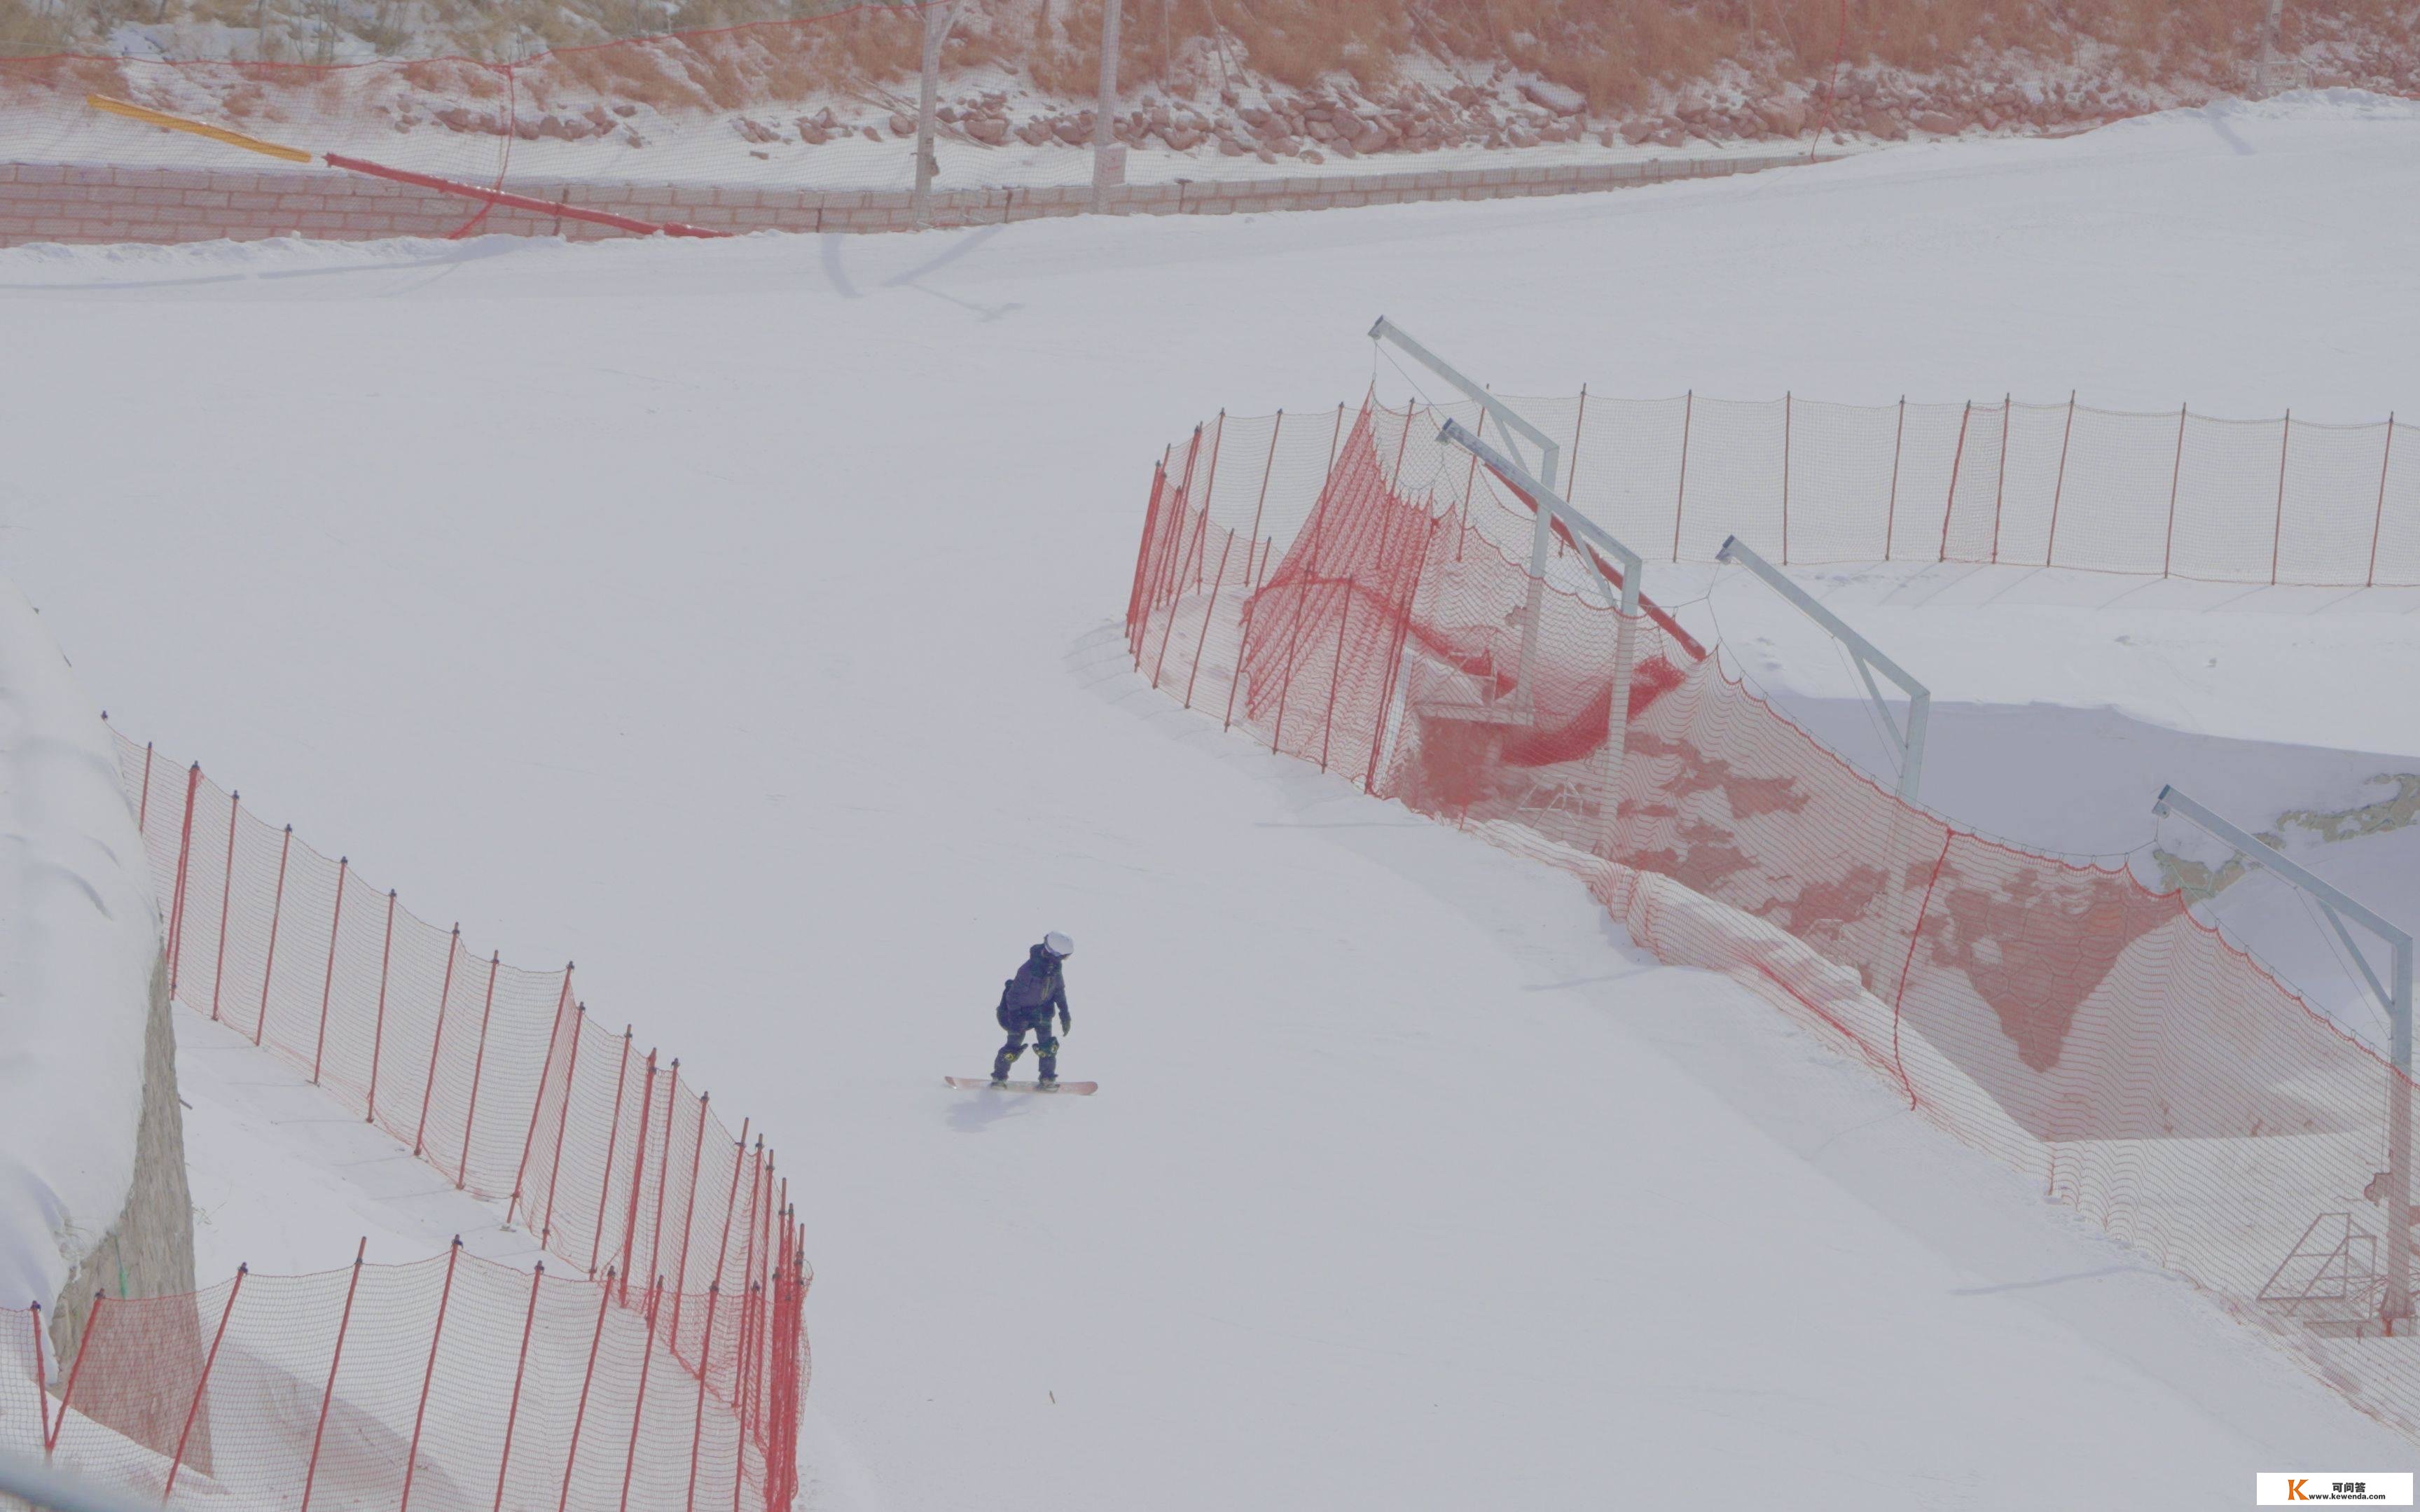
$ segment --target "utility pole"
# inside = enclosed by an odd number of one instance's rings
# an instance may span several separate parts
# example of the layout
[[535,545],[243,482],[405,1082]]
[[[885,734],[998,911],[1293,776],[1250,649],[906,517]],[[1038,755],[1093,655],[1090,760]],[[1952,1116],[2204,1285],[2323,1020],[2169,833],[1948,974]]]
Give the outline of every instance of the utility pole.
[[913,226],[920,231],[930,226],[929,193],[938,168],[934,151],[939,67],[942,47],[954,22],[960,0],[936,1],[923,8],[924,32],[922,63],[912,214]]
[[2281,18],[2283,0],[2267,0],[2261,25],[2260,49],[2255,75],[2253,93],[2255,99],[2267,99],[2271,92],[2271,80]]
[[1118,67],[1123,0],[1102,0],[1101,63],[1096,108],[1092,209],[1096,213],[1108,212],[1112,190],[1124,183],[1125,155],[1115,139],[1114,121],[1118,101]]

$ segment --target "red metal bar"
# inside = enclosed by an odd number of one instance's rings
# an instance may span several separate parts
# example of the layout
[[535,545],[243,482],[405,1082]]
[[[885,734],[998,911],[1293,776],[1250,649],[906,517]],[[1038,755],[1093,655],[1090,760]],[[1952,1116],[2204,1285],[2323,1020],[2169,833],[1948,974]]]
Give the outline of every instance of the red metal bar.
[[[1156,661],[1153,685],[1156,689],[1159,685],[1174,625],[1173,605],[1183,591],[1182,584],[1187,565],[1195,561],[1209,522],[1210,503],[1223,440],[1224,409],[1218,415],[1213,440],[1213,451],[1203,495],[1198,507],[1199,520],[1191,539],[1180,551],[1172,582],[1171,609],[1163,635],[1162,646]],[[1196,509],[1190,491],[1191,467],[1188,461],[1187,477],[1182,492],[1185,509]]]
[[390,889],[382,941],[380,976],[374,1027],[374,1040],[370,1069],[365,1121],[375,1123],[375,1098],[382,1052],[383,1015],[389,985],[393,927],[396,903],[396,891]]
[[312,1084],[318,1085],[321,1076],[325,1035],[333,988],[333,976],[340,924],[345,884],[349,874],[349,858],[340,856],[340,868],[332,917],[331,939],[323,982],[323,1000],[316,1041]]
[[577,1057],[585,1028],[584,1003],[575,1004],[575,1016],[564,1093],[558,1109],[558,1129],[551,1160],[546,1208],[540,1236],[542,1243],[548,1242],[551,1230],[551,1217],[559,1183],[560,1165],[567,1124],[567,1114],[576,1077]]
[[443,1028],[450,997],[450,985],[457,958],[459,953],[459,927],[458,922],[449,933],[448,955],[441,987],[440,1008],[432,1036],[432,1047],[428,1070],[425,1079],[423,1102],[415,1130],[413,1153],[416,1158],[424,1152],[426,1125],[432,1097],[442,1048]]
[[2392,410],[2387,423],[2385,443],[2382,456],[2377,512],[2374,519],[2373,539],[2365,586],[2373,586],[2375,582],[2375,569],[2382,521],[2382,512],[2391,460],[2395,424]]
[[[620,1263],[622,1270],[622,1303],[627,1305],[627,1286],[635,1236],[635,1227],[644,1169],[644,1152],[652,1115],[653,1086],[656,1078],[658,1050],[651,1048],[646,1062],[643,1085],[642,1119],[634,1143],[632,1170],[626,1213]],[[657,1277],[648,1284],[652,1287],[661,1278]]]
[[[627,1444],[625,1473],[619,1506],[620,1512],[628,1512],[630,1488],[644,1413],[644,1396],[653,1355],[660,1301],[660,1278],[649,1284],[646,1295],[646,1333],[634,1398],[633,1426]],[[625,1275],[622,1285],[627,1299],[627,1279]]]
[[486,202],[487,206],[518,208],[539,215],[604,225],[638,234],[706,239],[725,239],[733,234],[677,223],[654,223],[589,208],[512,193],[499,189],[487,189],[380,164],[328,151],[323,160],[334,168],[403,183],[442,193]]
[[2012,409],[2012,393],[2004,394],[2003,425],[1995,480],[1994,524],[1991,562],[1997,564],[2005,495],[2005,477]]
[[1890,561],[1895,532],[1896,496],[1903,448],[1903,440],[1906,401],[1903,394],[1898,405],[1898,417],[1895,432],[1894,454],[1886,511],[1885,532],[1883,557],[1885,562]]
[[[551,1026],[547,1053],[543,1060],[529,1128],[525,1134],[524,1151],[517,1169],[514,1186],[508,1205],[507,1225],[524,1194],[524,1184],[528,1162],[534,1148],[535,1137],[556,1044],[561,1038],[563,1014],[570,1002],[570,983],[573,965],[568,962],[555,1014]],[[565,1095],[567,1103],[569,1087],[566,1081]]]
[[1332,743],[1332,719],[1341,674],[1342,653],[1349,627],[1350,612],[1353,603],[1353,586],[1349,579],[1340,584],[1343,599],[1331,670],[1331,678],[1324,719],[1320,768],[1323,773],[1327,770]]
[[483,1072],[485,1049],[487,1044],[496,980],[500,964],[500,951],[491,950],[490,970],[486,991],[466,1118],[464,1134],[458,1167],[457,1189],[464,1189],[467,1178],[467,1166]]
[[240,1264],[210,1348],[207,1354],[180,1431],[162,1496],[163,1506],[170,1500],[189,1438],[234,1305],[249,1266]]
[[[1203,426],[1197,425],[1190,442],[1185,477],[1169,501],[1174,505],[1173,531],[1163,530],[1164,536],[1177,547],[1173,551],[1162,548],[1159,561],[1155,563],[1150,603],[1156,607],[1164,602],[1173,608],[1184,558],[1185,511],[1191,507],[1190,485],[1199,455],[1199,445]],[[1164,631],[1161,658],[1163,662],[1167,637]],[[1157,687],[1157,673],[1156,670],[1153,687]]]
[[2054,501],[2045,556],[2045,568],[2055,565],[2055,532],[2063,492],[2064,472],[2068,458],[2075,409],[2075,393],[2071,391],[2062,439],[2062,447],[2055,486]]
[[194,813],[200,776],[199,766],[196,762],[191,765],[184,809],[179,854],[176,871],[170,920],[167,934],[169,994],[174,997],[180,977],[182,935],[181,926],[187,889]]
[[[655,1211],[651,1226],[648,1273],[660,1277],[659,1256],[665,1197],[669,1182],[670,1158],[678,1088],[679,1059],[675,1057],[670,1064],[666,1102],[667,1114],[661,1135]],[[679,1306],[675,1299],[672,1346],[677,1357],[679,1342],[677,1328]]]
[[2169,576],[2172,565],[2174,528],[2180,478],[2181,452],[2183,447],[2189,406],[2180,406],[2179,428],[2175,460],[2172,470],[2172,486],[2164,555],[2163,577]]
[[1679,463],[1673,548],[1673,561],[1679,562],[1683,521],[1685,506],[1685,485],[1689,445],[1693,423],[1694,393],[1693,388],[1684,394],[1684,422]]
[[240,798],[240,791],[230,793],[230,814],[226,853],[223,871],[222,907],[215,957],[211,1000],[211,1016],[213,1023],[220,1020],[220,995],[223,980],[231,885],[232,859],[235,846]]
[[331,1365],[316,1426],[299,1512],[307,1512],[334,1385],[360,1278],[366,1243],[365,1235],[357,1247],[338,1331],[332,1353]]
[[686,1270],[694,1222],[697,1191],[710,1093],[700,1093],[699,1113],[692,1152],[692,1167],[685,1200],[680,1256],[677,1264],[674,1293],[675,1317],[674,1323],[676,1337],[686,1285]]
[[138,806],[138,833],[147,836],[147,804],[154,753],[152,743],[147,741],[145,748],[145,761],[142,790]]
[[[738,1512],[745,1477],[746,1449],[750,1435],[748,1411],[746,1402],[748,1377],[743,1373],[736,1383],[737,1431],[733,1512]],[[743,1302],[741,1327],[740,1367],[744,1373],[753,1331],[753,1322],[761,1304],[761,1292],[752,1282]]]
[[1955,832],[1946,833],[1942,852],[1931,871],[1917,914],[1910,926],[1910,940],[1893,1003],[1893,1062],[1898,1071],[1913,1109],[1917,1105],[1918,1098],[1906,1073],[1900,1053],[1900,1025],[1904,996],[1916,946],[1921,937],[1924,918],[1955,839]]
[[1202,617],[1202,627],[1192,666],[1188,672],[1187,688],[1182,706],[1189,710],[1197,683],[1202,661],[1206,653],[1206,641],[1214,619],[1218,594],[1223,584],[1224,572],[1232,552],[1234,537],[1233,532],[1228,532],[1222,548],[1217,573],[1212,582],[1210,597]]
[[440,1304],[432,1329],[432,1339],[419,1398],[401,1491],[398,1512],[407,1512],[417,1462],[417,1452],[422,1434],[425,1414],[450,1298],[451,1286],[461,1247],[461,1240],[457,1236],[449,1248],[446,1270]]
[[2290,439],[2290,408],[2285,413],[2281,437],[2280,463],[2275,521],[2273,532],[2273,558],[2271,585],[2275,586],[2278,580],[2282,537],[2283,508]]
[[739,1175],[747,1157],[748,1120],[743,1118],[743,1127],[737,1145],[734,1172],[726,1203],[726,1217],[713,1277],[719,1280],[725,1273],[731,1227],[736,1216]]
[[1586,405],[1589,394],[1588,386],[1584,383],[1579,393],[1570,460],[1563,481],[1563,497],[1577,509],[1576,484],[1584,427]]
[[720,1287],[710,1286],[708,1289],[708,1311],[703,1331],[698,1375],[698,1388],[693,1417],[692,1450],[684,1512],[694,1512],[702,1441],[703,1409],[706,1395],[711,1358],[711,1341]]
[[592,1235],[591,1257],[587,1266],[593,1278],[601,1252],[602,1226],[609,1199],[613,1153],[618,1145],[619,1120],[627,1088],[627,1064],[631,1046],[632,1031],[627,1025],[622,1042],[621,1059],[617,1068],[613,1114],[609,1129],[608,1146],[602,1163],[599,1199]]
[[[750,1277],[752,1291],[759,1283],[754,1268],[757,1252],[757,1235],[760,1214],[761,1191],[768,1169],[760,1135],[752,1164],[749,1217],[741,1274]],[[743,1395],[741,1400],[743,1430],[750,1425],[750,1396]],[[749,1365],[752,1381],[753,1375],[753,1357],[750,1356]]]
[[1953,515],[1962,461],[1963,447],[1971,419],[1972,401],[1968,400],[1962,411],[1961,428],[1953,456],[1953,463],[1946,501],[1938,560],[1947,563],[1947,539]]
[[256,1025],[256,1047],[261,1044],[265,1031],[266,1013],[272,980],[276,944],[282,920],[282,897],[291,846],[292,825],[285,825],[272,907],[272,920],[268,941],[260,1004]]
[[525,1316],[524,1332],[520,1344],[501,1452],[496,1497],[491,1512],[500,1512],[509,1466],[509,1458],[525,1373],[526,1362],[533,1333],[539,1288],[545,1273],[544,1262],[540,1259],[534,1268],[530,1299]]
[[1274,454],[1282,426],[1285,412],[1280,409],[1274,418],[1269,452],[1264,458],[1263,482],[1258,493],[1252,524],[1248,538],[1252,545],[1248,549],[1246,568],[1246,590],[1248,594],[1257,587],[1258,580],[1253,549],[1259,544],[1266,497],[1273,475]]
[[96,1290],[92,1306],[78,1338],[78,1347],[63,1389],[58,1413],[46,1444],[46,1457],[54,1448],[68,1419],[74,1389],[90,1339],[96,1330],[106,1299],[105,1294]]
[[579,1443],[594,1377],[606,1311],[612,1304],[613,1278],[610,1272],[601,1293],[591,1350],[575,1414],[558,1504],[558,1512],[565,1512],[573,1480]]
[[1781,563],[1787,566],[1789,560],[1789,518],[1790,479],[1794,401],[1793,393],[1786,390],[1785,406],[1784,464],[1783,470],[1781,500]]
[[1147,613],[1144,595],[1147,567],[1153,557],[1160,504],[1166,484],[1166,461],[1165,457],[1156,466],[1141,539],[1139,546],[1126,621],[1130,654],[1139,671],[1143,628]]

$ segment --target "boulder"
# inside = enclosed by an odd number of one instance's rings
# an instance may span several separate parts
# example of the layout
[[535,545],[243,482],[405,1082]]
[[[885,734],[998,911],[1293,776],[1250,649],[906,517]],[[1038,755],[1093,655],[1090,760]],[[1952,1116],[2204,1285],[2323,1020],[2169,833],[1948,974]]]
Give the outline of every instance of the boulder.
[[1534,81],[1522,84],[1519,90],[1524,98],[1558,116],[1577,116],[1585,111],[1587,103],[1586,97],[1566,86],[1545,81]]
[[1635,119],[1623,123],[1621,129],[1621,135],[1626,143],[1635,146],[1647,142],[1656,133],[1657,126],[1655,122]]
[[1916,129],[1936,135],[1956,135],[1962,131],[1962,125],[1956,118],[1941,111],[1923,111],[1916,114],[1911,122]]
[[970,119],[965,128],[967,134],[974,140],[988,145],[998,146],[1004,144],[1010,130],[1004,118],[990,116],[982,116]]
[[895,113],[889,117],[889,127],[893,136],[902,138],[913,135],[917,128],[914,118],[903,114]]

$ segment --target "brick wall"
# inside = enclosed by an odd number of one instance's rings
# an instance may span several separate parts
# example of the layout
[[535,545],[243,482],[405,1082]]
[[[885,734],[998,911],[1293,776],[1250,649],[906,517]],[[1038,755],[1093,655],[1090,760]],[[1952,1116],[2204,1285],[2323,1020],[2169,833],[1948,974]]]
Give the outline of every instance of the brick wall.
[[[291,235],[339,240],[450,235],[478,212],[476,201],[328,168],[258,171],[0,163],[0,246],[39,242],[173,242]],[[1804,154],[1724,159],[1419,171],[1121,187],[1112,192],[1114,209],[1129,214],[1223,214],[1324,208],[1437,199],[1482,199],[1595,192],[1682,177],[1752,172],[1806,161]],[[659,184],[593,184],[515,177],[505,187],[522,195],[571,203],[651,221],[677,221],[721,231],[893,231],[912,228],[909,193]],[[930,213],[936,226],[980,224],[1084,213],[1092,203],[1088,185],[935,192]],[[586,239],[624,234],[608,228],[513,208],[494,208],[477,228],[484,232]]]

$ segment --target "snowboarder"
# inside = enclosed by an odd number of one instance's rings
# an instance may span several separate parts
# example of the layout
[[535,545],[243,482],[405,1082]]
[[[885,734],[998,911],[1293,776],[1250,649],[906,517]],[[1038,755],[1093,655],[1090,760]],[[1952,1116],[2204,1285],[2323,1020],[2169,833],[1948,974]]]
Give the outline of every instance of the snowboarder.
[[996,1087],[1006,1083],[1010,1066],[1022,1055],[1027,1032],[1033,1033],[1039,1062],[1039,1086],[1046,1090],[1057,1087],[1056,1060],[1060,1041],[1050,1033],[1054,1011],[1063,1034],[1072,1028],[1062,967],[1074,949],[1071,938],[1054,931],[1031,949],[1028,959],[1005,983],[995,1019],[1009,1035],[995,1058],[991,1084]]

